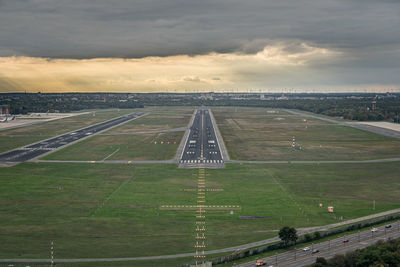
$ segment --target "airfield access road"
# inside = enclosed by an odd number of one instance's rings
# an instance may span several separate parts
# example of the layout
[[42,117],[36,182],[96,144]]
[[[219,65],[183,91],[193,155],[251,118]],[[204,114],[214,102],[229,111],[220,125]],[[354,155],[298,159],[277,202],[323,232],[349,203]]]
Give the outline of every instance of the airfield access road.
[[[385,159],[364,160],[352,161],[292,161],[252,161],[230,160],[224,162],[227,163],[231,163],[235,164],[239,163],[248,164],[339,164],[346,163],[350,164],[355,163],[368,163],[389,162],[393,162],[400,161],[400,158],[387,158]],[[79,160],[40,160],[36,159],[35,162],[60,163],[94,163],[117,164],[175,164],[178,162],[174,159],[175,160],[99,160],[95,161]]]
[[393,162],[400,161],[400,158],[386,158],[382,159],[364,160],[342,160],[322,161],[256,161],[236,160],[231,160],[225,162],[227,163],[236,163],[257,164],[333,164],[354,163],[370,163],[389,162]]
[[[379,240],[386,240],[400,237],[400,222],[397,222],[389,228],[384,227],[386,226],[376,227],[374,231],[370,229],[323,242],[307,246],[307,249],[304,249],[305,245],[301,248],[296,248],[287,252],[264,258],[262,258],[266,264],[266,266],[279,266],[292,267],[308,265],[314,263],[317,257],[321,257],[330,258],[337,254],[343,254],[347,252],[366,247],[375,243]],[[254,261],[234,266],[248,267],[246,266],[255,266],[255,261]]]
[[191,125],[189,134],[187,137],[185,146],[182,152],[181,158],[179,162],[181,167],[193,167],[200,166],[205,167],[209,166],[218,167],[224,167],[224,160],[220,150],[219,142],[216,136],[212,120],[208,109],[197,109],[192,125]]
[[86,138],[106,130],[121,124],[145,115],[145,113],[131,113],[133,114],[126,115],[80,129],[45,140],[20,148],[7,152],[0,154],[0,163],[18,163],[28,161],[65,146],[75,142],[84,138]]
[[296,111],[287,109],[282,109],[285,111],[292,114],[296,115],[300,115],[300,116],[313,118],[329,122],[337,124],[344,126],[348,126],[375,133],[378,134],[395,138],[400,138],[400,132],[398,131],[393,130],[376,126],[363,124],[340,121],[319,116]]
[[107,164],[176,164],[176,160],[102,160],[92,161],[72,160],[42,160],[38,159],[33,161],[35,161],[35,162],[56,163],[85,163],[92,164],[96,163]]

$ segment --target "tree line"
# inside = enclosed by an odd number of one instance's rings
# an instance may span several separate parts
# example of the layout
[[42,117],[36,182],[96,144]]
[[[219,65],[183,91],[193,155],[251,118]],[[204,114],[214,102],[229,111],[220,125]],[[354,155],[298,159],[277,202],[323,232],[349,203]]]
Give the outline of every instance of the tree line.
[[99,93],[93,94],[44,94],[37,93],[33,94],[0,94],[0,105],[8,105],[11,114],[43,113],[48,112],[68,112],[89,109],[125,108],[140,108],[144,106],[135,99],[126,97],[126,94],[103,94]]
[[304,95],[300,94],[295,94],[284,97],[280,97],[277,95],[272,95],[267,98],[262,100],[259,95],[213,94],[213,98],[205,97],[201,94],[157,94],[153,93],[145,94],[105,93],[77,93],[43,94],[39,93],[19,94],[0,94],[0,105],[9,105],[12,114],[25,114],[29,112],[55,112],[53,111],[66,112],[87,109],[118,108],[134,108],[146,106],[233,106],[251,107],[296,109],[334,117],[340,117],[345,119],[361,121],[388,121],[400,123],[400,94],[393,94],[389,95],[383,94],[378,95],[368,94],[308,94]]
[[380,241],[373,245],[360,250],[351,251],[344,254],[336,255],[332,258],[328,260],[322,257],[317,258],[315,263],[310,266],[311,267],[368,267],[396,267],[400,266],[400,239],[396,239],[394,240],[390,240],[386,242]]
[[[374,98],[366,99],[317,99],[319,100],[301,99],[275,100],[268,101],[256,100],[227,100],[205,101],[205,105],[216,106],[239,106],[256,107],[275,108],[296,109],[334,117],[339,117],[350,120],[365,121],[388,121],[398,123],[400,123],[400,97],[394,98],[386,98],[374,100]],[[371,102],[376,101],[375,107]]]

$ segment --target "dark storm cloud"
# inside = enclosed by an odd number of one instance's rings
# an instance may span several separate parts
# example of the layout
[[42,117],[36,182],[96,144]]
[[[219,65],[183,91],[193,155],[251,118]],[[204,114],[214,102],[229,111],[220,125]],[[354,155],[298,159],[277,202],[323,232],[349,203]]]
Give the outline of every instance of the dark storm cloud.
[[[307,68],[310,76],[293,78],[294,83],[298,83],[302,79],[309,79],[309,85],[317,79],[324,84],[381,83],[400,83],[400,0],[394,0],[257,0],[246,1],[238,0],[99,0],[93,1],[71,0],[0,0],[0,57],[18,55],[55,58],[85,58],[108,57],[139,58],[149,56],[166,56],[183,54],[192,55],[206,54],[211,52],[224,53],[253,54],[263,50],[267,46],[279,45],[285,52],[294,54],[306,52],[307,48],[303,43],[316,47],[338,52],[337,57],[328,60],[314,59]],[[259,81],[261,86],[269,75],[275,77],[278,73],[265,74],[262,69],[245,70],[240,69],[236,75]]]
[[[107,0],[89,1],[67,0],[0,0],[0,56],[17,55],[76,58],[105,57],[129,57],[162,56],[181,54],[202,54],[210,52],[234,52],[253,53],[260,50],[266,45],[277,40],[312,43],[318,46],[355,51],[384,48],[391,50],[396,49],[400,41],[400,1],[392,0],[346,0],[324,1],[317,0],[277,1],[254,0],[250,1],[228,0],[204,0],[200,1],[178,0]],[[287,49],[298,49],[295,44]]]

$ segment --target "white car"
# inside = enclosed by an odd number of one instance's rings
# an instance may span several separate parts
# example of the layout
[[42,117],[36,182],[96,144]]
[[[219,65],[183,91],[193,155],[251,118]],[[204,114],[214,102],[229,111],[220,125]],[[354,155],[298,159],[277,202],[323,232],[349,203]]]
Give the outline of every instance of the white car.
[[377,232],[379,230],[377,228],[373,228],[372,227],[371,232]]
[[310,247],[305,247],[301,250],[305,252],[306,252],[310,250]]

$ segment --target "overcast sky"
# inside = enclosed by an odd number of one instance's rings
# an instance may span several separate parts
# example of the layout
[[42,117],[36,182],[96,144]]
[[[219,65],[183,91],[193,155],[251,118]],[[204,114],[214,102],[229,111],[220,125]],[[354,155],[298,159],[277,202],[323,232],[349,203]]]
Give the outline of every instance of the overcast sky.
[[[300,90],[352,91],[357,90],[400,90],[400,0],[281,0],[277,1],[265,0],[140,0],[99,0],[93,1],[71,0],[0,0],[0,91],[42,90],[49,91],[141,91],[174,90],[208,88],[215,90],[244,89],[277,90],[288,87]],[[51,80],[57,80],[57,86]]]

